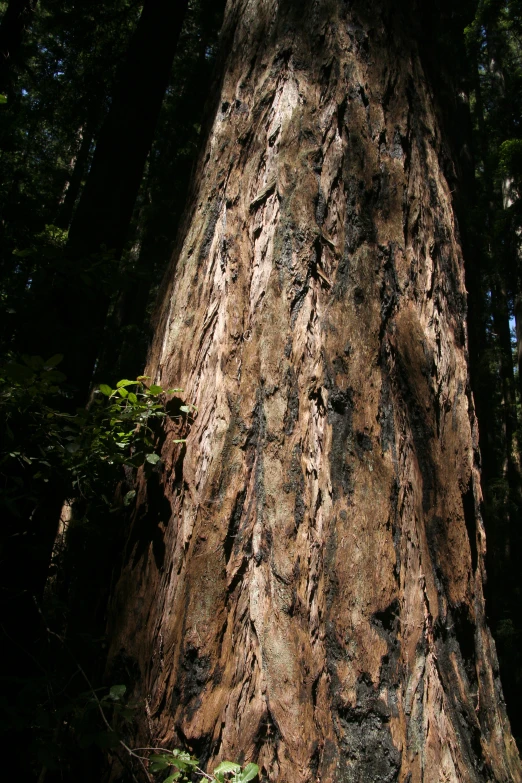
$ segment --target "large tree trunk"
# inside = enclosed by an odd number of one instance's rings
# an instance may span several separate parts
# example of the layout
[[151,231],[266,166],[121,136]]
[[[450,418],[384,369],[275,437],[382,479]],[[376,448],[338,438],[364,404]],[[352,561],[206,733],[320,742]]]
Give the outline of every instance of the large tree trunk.
[[232,40],[216,117],[197,176],[192,206],[161,307],[148,373],[164,385],[180,385],[199,412],[183,448],[168,435],[163,446],[164,472],[139,486],[137,510],[124,568],[114,593],[110,622],[112,667],[135,660],[135,694],[147,701],[139,744],[187,744],[204,758],[256,759],[273,781],[521,781],[521,767],[504,709],[494,647],[485,622],[483,591],[485,543],[481,518],[476,423],[468,380],[463,263],[446,174],[452,167],[409,21],[419,9],[407,7],[403,16],[392,2],[229,0],[223,36]]

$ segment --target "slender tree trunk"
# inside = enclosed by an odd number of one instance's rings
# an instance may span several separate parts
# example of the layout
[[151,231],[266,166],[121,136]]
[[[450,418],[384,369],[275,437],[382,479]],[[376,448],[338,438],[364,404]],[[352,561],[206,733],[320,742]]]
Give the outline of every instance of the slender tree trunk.
[[516,329],[517,355],[518,383],[519,391],[519,396],[522,401],[522,295],[518,292],[514,304],[514,308]]
[[174,422],[163,445],[163,472],[139,484],[135,517],[124,568],[112,597],[109,670],[123,660],[135,667],[134,695],[145,700],[147,709],[136,741],[141,745],[189,745],[205,762],[219,758],[256,760],[270,781],[428,782],[522,781],[521,767],[504,709],[494,646],[485,621],[483,593],[485,539],[479,508],[478,437],[468,378],[463,263],[444,166],[452,166],[409,22],[420,9],[383,0],[373,3],[320,0],[229,0],[222,37],[231,41],[216,117],[196,179],[194,196],[160,309],[148,373],[161,384],[181,386],[199,410],[184,447],[172,442],[182,425]]
[[70,230],[70,246],[82,252],[96,252],[102,246],[119,254],[123,248],[147,157],[150,150],[159,113],[169,78],[178,40],[187,6],[187,0],[177,0],[164,4],[156,0],[145,0],[141,17],[130,45],[122,74],[107,117],[98,139],[91,169]]
[[80,144],[76,155],[73,160],[71,173],[67,180],[64,192],[60,202],[55,223],[58,226],[64,229],[68,228],[71,222],[74,210],[86,172],[90,153],[94,138],[94,122],[87,122],[86,126],[82,131]]
[[22,42],[24,33],[31,21],[37,4],[37,0],[10,0],[0,23],[0,93],[8,92],[11,85],[12,69],[16,63]]

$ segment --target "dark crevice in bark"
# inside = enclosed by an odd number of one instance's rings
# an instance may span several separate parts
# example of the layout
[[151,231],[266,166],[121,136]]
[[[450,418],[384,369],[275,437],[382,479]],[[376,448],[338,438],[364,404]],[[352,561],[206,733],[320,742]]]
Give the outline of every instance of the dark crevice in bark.
[[237,551],[238,547],[236,541],[243,513],[246,495],[246,489],[242,489],[237,495],[233,510],[230,516],[228,529],[224,544],[225,561],[228,565],[233,549]]
[[332,383],[328,398],[328,420],[332,427],[332,445],[329,457],[331,468],[333,495],[335,500],[341,497],[349,498],[353,491],[352,467],[351,463],[353,458],[353,427],[352,423],[353,411],[353,393],[351,389],[345,390],[335,388]]
[[147,502],[140,506],[137,515],[129,542],[130,549],[134,551],[133,562],[135,566],[142,558],[151,543],[156,566],[159,570],[163,568],[166,550],[163,531],[167,526],[172,515],[171,505],[165,494],[165,489],[159,474],[152,474],[147,483]]
[[462,498],[465,522],[467,531],[471,554],[472,568],[473,573],[475,573],[478,562],[477,539],[477,531],[476,514],[475,501],[473,489],[472,479],[470,476],[470,482],[466,491]]

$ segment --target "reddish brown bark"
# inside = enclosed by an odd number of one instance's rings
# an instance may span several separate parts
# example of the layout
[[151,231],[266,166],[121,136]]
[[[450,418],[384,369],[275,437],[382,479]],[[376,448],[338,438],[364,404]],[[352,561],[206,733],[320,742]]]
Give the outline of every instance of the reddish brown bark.
[[504,710],[493,642],[486,626],[482,588],[485,543],[481,518],[476,425],[468,380],[463,263],[444,167],[452,167],[409,23],[391,4],[230,0],[223,33],[234,39],[222,82],[220,105],[197,176],[194,198],[161,306],[148,373],[164,385],[180,384],[199,411],[184,448],[174,444],[169,431],[163,447],[164,468],[157,481],[140,481],[136,514],[123,572],[112,597],[110,663],[135,661],[135,694],[147,703],[139,744],[189,745],[204,758],[256,759],[270,781],[521,781],[520,764]]

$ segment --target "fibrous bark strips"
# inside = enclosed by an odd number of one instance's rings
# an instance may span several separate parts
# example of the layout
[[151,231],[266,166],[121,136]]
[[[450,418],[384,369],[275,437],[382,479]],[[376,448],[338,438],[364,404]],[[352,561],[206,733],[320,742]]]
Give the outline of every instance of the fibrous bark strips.
[[147,700],[142,743],[186,743],[204,758],[256,759],[273,781],[520,781],[520,766],[503,707],[494,648],[485,621],[482,587],[484,546],[474,411],[468,383],[463,265],[445,170],[451,165],[409,22],[388,3],[268,0],[230,0],[223,35],[233,41],[223,76],[219,105],[197,175],[192,206],[161,309],[148,373],[164,386],[180,385],[199,411],[184,448],[165,438],[161,482],[141,482],[127,562],[115,591],[111,624],[113,664],[121,656],[136,663],[135,694]]

